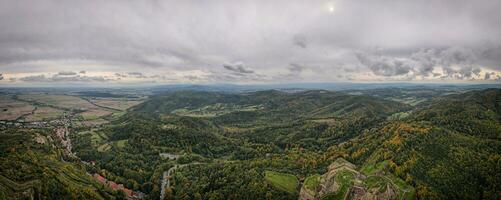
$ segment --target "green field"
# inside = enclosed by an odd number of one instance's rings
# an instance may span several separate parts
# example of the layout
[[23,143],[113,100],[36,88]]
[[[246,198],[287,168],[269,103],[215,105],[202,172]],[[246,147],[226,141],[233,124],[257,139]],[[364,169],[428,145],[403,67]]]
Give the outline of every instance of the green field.
[[277,188],[285,191],[291,193],[295,193],[297,187],[299,183],[297,177],[293,175],[285,173],[276,172],[272,171],[265,171],[265,177],[266,181],[267,181]]
[[107,143],[100,145],[97,149],[98,152],[105,152],[109,150],[110,148],[111,150],[111,146]]
[[364,182],[368,189],[377,188],[379,192],[384,192],[388,183],[388,179],[387,181],[385,178],[378,176],[369,176]]
[[389,162],[390,161],[386,160],[375,164],[368,164],[364,165],[360,171],[366,175],[368,175],[381,171],[388,166]]
[[392,174],[389,174],[387,177],[391,180],[398,189],[399,191],[399,195],[401,198],[402,199],[411,200],[414,198],[415,194],[415,188],[414,188],[406,183],[406,182],[396,176]]
[[126,147],[124,146],[127,144],[127,140],[119,140],[115,142],[116,146],[120,148]]
[[325,195],[322,199],[327,200],[340,200],[344,199],[344,197],[349,188],[353,183],[355,179],[355,175],[352,171],[344,170],[336,174],[336,180],[340,185],[340,187],[338,191],[334,194],[333,193]]
[[310,191],[315,191],[320,182],[320,180],[321,176],[317,174],[310,176],[305,179],[304,183],[307,189],[312,190]]

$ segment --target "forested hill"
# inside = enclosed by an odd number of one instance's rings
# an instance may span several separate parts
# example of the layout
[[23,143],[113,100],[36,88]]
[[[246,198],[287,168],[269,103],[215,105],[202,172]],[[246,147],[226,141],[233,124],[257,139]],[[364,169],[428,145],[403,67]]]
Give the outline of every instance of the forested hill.
[[501,181],[501,118],[500,106],[501,102],[501,89],[489,89],[480,91],[474,91],[462,94],[445,96],[435,99],[405,119],[390,121],[379,128],[368,131],[356,139],[345,144],[342,148],[350,152],[350,158],[357,163],[375,163],[385,160],[391,160],[393,172],[415,186],[419,197],[426,199],[500,199]]
[[125,195],[121,192],[113,191],[97,182],[90,175],[86,173],[84,165],[73,158],[67,156],[51,130],[30,130],[13,129],[9,130],[0,130],[0,199],[4,200],[11,199],[123,199]]
[[488,89],[486,90],[469,92],[464,94],[451,95],[436,99],[427,106],[415,114],[415,120],[423,120],[428,121],[438,126],[446,127],[461,133],[493,139],[501,139],[501,131],[500,127],[501,121],[501,89]]
[[[54,138],[56,133],[50,128],[19,128],[0,131],[2,141],[0,194],[20,198],[32,195],[47,197],[59,196],[80,198],[111,199],[123,197],[122,193],[99,184],[85,173],[98,173],[107,179],[141,194],[147,199],[158,199],[163,192],[165,199],[296,199],[313,195],[313,199],[365,196],[396,199],[500,199],[501,183],[501,89],[471,90],[399,90],[386,89],[376,91],[353,91],[349,93],[318,90],[287,92],[272,90],[242,93],[230,93],[195,91],[182,91],[168,92],[152,96],[136,106],[109,117],[111,123],[88,127],[72,123],[67,126],[75,157],[71,159],[62,156],[62,143]],[[169,187],[164,187],[166,179],[171,181]],[[171,174],[165,174],[171,168]]]
[[[386,116],[401,110],[409,109],[408,105],[375,97],[350,95],[345,93],[320,90],[315,90],[293,93],[289,93],[272,90],[247,93],[243,93],[237,94],[227,93],[192,91],[182,91],[170,92],[155,96],[149,100],[134,108],[133,112],[146,114],[150,116],[169,115],[189,115],[199,117],[218,117],[226,114],[252,112],[257,117],[266,117],[273,120],[277,120],[273,116],[285,119],[312,117],[318,118],[335,117],[358,114],[370,114],[376,116]],[[280,116],[286,114],[288,116]]]

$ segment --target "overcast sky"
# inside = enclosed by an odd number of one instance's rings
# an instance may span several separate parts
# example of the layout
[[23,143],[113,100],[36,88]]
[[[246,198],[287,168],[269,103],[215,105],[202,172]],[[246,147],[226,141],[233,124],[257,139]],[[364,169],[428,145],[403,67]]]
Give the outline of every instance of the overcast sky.
[[388,1],[384,0],[282,1],[222,1],[164,1],[61,0],[57,1],[35,0],[0,0],[0,85],[24,85],[73,83],[78,84],[122,84],[213,83],[241,83],[334,82],[338,81],[369,82],[402,81],[431,82],[501,82],[501,1],[497,0],[410,0]]

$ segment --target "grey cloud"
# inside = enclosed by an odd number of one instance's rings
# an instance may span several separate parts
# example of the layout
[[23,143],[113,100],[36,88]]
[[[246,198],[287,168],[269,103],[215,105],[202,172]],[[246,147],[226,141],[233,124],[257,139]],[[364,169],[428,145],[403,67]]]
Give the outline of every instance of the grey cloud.
[[293,40],[293,44],[298,46],[302,48],[306,48],[307,46],[307,41],[306,36],[305,36],[301,34],[296,34],[295,36],[294,34]]
[[450,67],[444,67],[445,74],[442,75],[441,78],[452,78],[460,80],[466,80],[474,78],[472,77],[480,75],[480,69],[470,66],[464,66],[459,69],[454,69]]
[[458,73],[461,75],[461,79],[465,79],[472,78],[472,76],[477,75],[479,75],[480,71],[480,69],[469,66],[470,67],[464,67],[459,70],[458,69]]
[[136,78],[146,78],[148,77],[142,74],[144,73],[138,72],[128,72],[127,74]]
[[44,74],[29,76],[23,77],[18,79],[25,82],[43,83],[60,82],[103,82],[112,81],[112,79],[109,79],[102,76],[68,76],[54,75],[50,77],[45,76]]
[[77,75],[77,73],[72,71],[61,71],[63,72],[58,72],[58,75],[66,76],[70,76]]
[[369,68],[375,75],[384,76],[394,76],[407,74],[410,71],[411,67],[408,62],[405,60],[388,57],[377,55],[370,55],[363,53],[356,53],[356,57],[361,63]]
[[118,77],[123,78],[128,77],[126,75],[118,73],[113,74]]
[[448,66],[456,64],[465,65],[469,65],[473,63],[477,60],[478,56],[476,55],[475,51],[469,48],[451,47],[453,48],[448,48],[442,51],[440,54],[439,58],[440,58],[442,62],[441,64]]
[[305,68],[305,67],[299,64],[295,63],[290,63],[289,65],[291,66],[288,68],[291,73],[298,73],[302,72]]
[[281,79],[292,80],[296,80],[301,79],[301,74],[306,68],[304,65],[296,63],[290,63],[288,68],[288,73],[279,75],[280,76],[275,76],[275,79]]
[[[258,82],[266,82],[270,81],[271,77],[263,74],[253,73],[238,73],[230,70],[229,72],[225,71],[210,71],[210,74],[204,76],[203,79],[204,81],[215,82],[223,83],[228,82],[253,82],[251,81]],[[202,80],[200,76],[198,80]]]
[[[444,77],[463,79],[469,79],[475,76],[479,76],[481,71],[480,66],[481,66],[477,61],[482,59],[483,55],[482,51],[485,51],[485,49],[477,49],[462,47],[449,47],[451,48],[439,49],[431,49],[421,50],[411,55],[411,59],[416,62],[417,70],[421,75],[428,76],[428,74],[432,72],[435,67],[441,67],[445,72]],[[453,67],[460,68],[455,70]]]
[[[471,79],[480,75],[482,66],[476,62],[482,58],[481,50],[477,49],[462,47],[451,47],[449,48],[432,48],[420,49],[407,55],[380,55],[385,53],[378,49],[375,53],[361,52],[356,52],[355,55],[359,62],[368,68],[376,75],[389,77],[391,76],[406,75],[410,77],[417,76],[430,77],[428,76],[436,77],[441,76],[441,78],[453,78],[461,80]],[[442,74],[433,71],[437,68],[442,69],[444,73]]]
[[166,77],[163,75],[151,75],[153,76],[149,76],[149,78],[158,78],[164,80],[166,80]]
[[190,80],[190,81],[194,81],[199,79],[199,77],[191,75],[187,75],[185,76],[184,77],[184,78]]
[[50,78],[49,81],[58,82],[103,82],[110,81],[110,79],[107,79],[101,76],[80,76],[68,77],[54,76]]
[[3,80],[4,79],[3,74],[0,74],[0,80]]
[[490,77],[496,74],[493,72],[487,72],[489,73],[485,73],[484,78],[484,80],[488,80],[492,78]]
[[416,69],[418,73],[424,76],[428,76],[428,75],[432,74],[434,69],[437,64],[437,57],[439,52],[435,49],[422,49],[417,52],[413,53],[410,57],[413,61],[417,62]]
[[46,75],[40,74],[42,75],[35,75],[31,76],[21,77],[19,80],[26,82],[46,82],[48,79],[44,76]]
[[223,67],[228,70],[238,73],[243,73],[245,74],[254,73],[254,71],[245,67],[244,66],[243,62],[236,62],[234,63],[227,63],[223,64]]
[[78,73],[82,74],[86,74],[86,71],[83,70]]
[[144,75],[140,72],[128,72],[128,75],[137,76],[142,76]]
[[[338,63],[349,66],[343,69],[351,74],[355,80],[358,75],[365,75],[367,68],[377,75],[373,80],[384,80],[393,76],[413,76],[436,77],[436,68],[442,65],[445,70],[440,76],[452,78],[474,76],[477,68],[500,72],[501,67],[501,27],[497,19],[501,19],[501,1],[444,0],[440,1],[364,1],[334,0],[337,10],[333,13],[328,11],[324,1],[281,0],[275,1],[236,1],[218,0],[214,3],[195,1],[127,1],[111,0],[104,2],[95,0],[83,1],[63,1],[39,0],[28,3],[16,0],[2,0],[0,4],[0,27],[10,27],[0,32],[0,67],[3,73],[45,73],[57,71],[78,71],[84,68],[88,71],[140,71],[147,67],[147,73],[190,70],[217,71],[222,74],[217,79],[240,80],[261,79],[266,80],[253,71],[269,70],[268,78],[275,77],[284,72],[296,73],[289,63],[300,63],[308,66],[308,71],[318,75],[305,81],[317,81],[316,77],[324,77],[327,82],[336,76],[322,73],[323,69]],[[360,58],[345,56],[351,52],[363,51],[374,46],[387,50],[375,56],[370,52]],[[221,62],[243,60],[251,69],[232,64],[224,66],[226,72],[221,71]],[[303,79],[306,73],[299,73],[295,78],[287,77],[275,81]],[[144,75],[129,75],[141,79]],[[399,12],[385,12],[389,8]],[[360,63],[367,67],[358,69]]]

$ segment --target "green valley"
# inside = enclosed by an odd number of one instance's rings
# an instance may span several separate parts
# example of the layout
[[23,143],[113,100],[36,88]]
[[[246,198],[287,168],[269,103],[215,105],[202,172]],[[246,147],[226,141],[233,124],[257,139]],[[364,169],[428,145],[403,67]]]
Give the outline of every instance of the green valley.
[[[495,89],[452,91],[442,94],[429,87],[413,97],[412,89],[346,91],[308,90],[293,92],[274,90],[243,92],[171,91],[151,94],[138,104],[137,99],[131,98],[133,106],[124,111],[102,108],[121,115],[94,116],[107,122],[97,125],[87,125],[80,123],[90,119],[80,117],[81,110],[65,110],[66,114],[50,119],[54,121],[5,122],[1,135],[3,141],[1,188],[2,196],[17,198],[29,197],[50,199],[52,195],[88,199],[305,199],[497,199],[500,188],[499,160],[501,156],[501,90]],[[50,101],[68,101],[60,95]],[[410,102],[395,100],[404,98],[420,99]],[[106,101],[122,101],[128,98],[120,95],[120,99]],[[58,130],[67,130],[66,135],[60,135]],[[101,108],[89,104],[90,110]],[[124,189],[116,189],[114,183]]]

